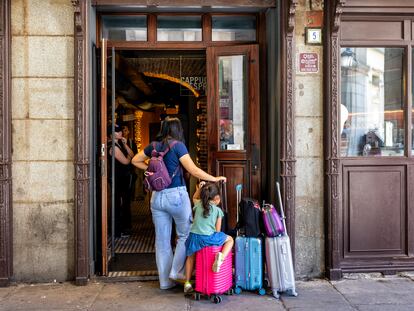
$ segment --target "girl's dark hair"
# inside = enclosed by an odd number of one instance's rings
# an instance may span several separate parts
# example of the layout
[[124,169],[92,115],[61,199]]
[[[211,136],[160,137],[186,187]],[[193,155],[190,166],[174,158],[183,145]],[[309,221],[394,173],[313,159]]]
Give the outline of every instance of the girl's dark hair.
[[184,138],[182,125],[180,119],[179,119],[175,117],[171,117],[167,116],[162,122],[161,124],[161,128],[159,134],[157,135],[157,139],[165,143],[168,143],[168,139],[172,139],[180,141],[184,143]]
[[218,185],[215,183],[210,182],[210,183],[205,184],[201,189],[201,193],[200,193],[202,204],[203,209],[204,209],[203,213],[203,217],[207,218],[209,216],[210,212],[210,205],[209,201],[214,199],[216,195],[220,195],[220,191]]

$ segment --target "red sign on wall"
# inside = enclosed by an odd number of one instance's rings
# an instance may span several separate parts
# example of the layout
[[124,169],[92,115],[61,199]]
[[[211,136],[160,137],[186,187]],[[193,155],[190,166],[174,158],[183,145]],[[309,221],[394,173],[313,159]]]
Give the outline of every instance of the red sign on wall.
[[309,73],[317,73],[319,70],[319,60],[318,53],[300,53],[299,56],[299,70],[300,72]]

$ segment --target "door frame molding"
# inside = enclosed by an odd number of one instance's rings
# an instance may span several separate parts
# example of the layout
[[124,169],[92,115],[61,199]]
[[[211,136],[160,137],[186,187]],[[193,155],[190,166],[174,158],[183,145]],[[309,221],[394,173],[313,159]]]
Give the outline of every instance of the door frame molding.
[[286,218],[286,224],[291,240],[291,244],[293,260],[295,260],[295,222],[296,174],[295,170],[296,166],[295,135],[295,90],[294,86],[295,82],[295,64],[296,60],[295,55],[296,48],[295,43],[295,17],[298,0],[291,0],[287,1],[281,1],[281,28],[282,32],[281,43],[281,77],[280,126],[281,135],[280,138],[280,149],[281,183],[282,187],[281,192]]
[[71,0],[74,7],[74,73],[74,117],[75,123],[74,161],[75,177],[74,181],[75,223],[75,283],[78,285],[86,285],[89,278],[89,196],[90,171],[90,150],[89,143],[90,139],[89,98],[89,80],[90,76],[89,67],[90,61],[89,56],[90,44],[88,39],[89,27],[89,0]]
[[[75,213],[75,227],[76,259],[75,280],[78,285],[86,284],[89,277],[88,250],[88,212],[89,206],[88,187],[90,178],[89,173],[89,164],[90,166],[88,139],[90,135],[89,131],[88,104],[87,100],[89,92],[88,77],[89,60],[88,55],[88,43],[87,36],[89,27],[87,23],[89,1],[72,0],[75,10],[75,109]],[[280,108],[281,138],[280,145],[281,155],[280,159],[282,188],[282,197],[287,218],[287,225],[291,238],[292,250],[295,249],[295,167],[296,160],[295,145],[295,97],[294,93],[295,61],[295,17],[298,0],[280,1],[281,5],[280,13],[282,34],[281,43],[281,86]]]
[[2,0],[0,8],[0,104],[0,287],[6,286],[10,283],[13,273],[13,238],[12,197],[12,157],[11,152],[12,148],[11,125],[12,121],[11,110],[11,17],[11,0]]
[[345,0],[336,0],[332,2],[325,3],[324,22],[324,77],[324,134],[324,155],[325,161],[324,166],[325,174],[324,183],[325,193],[324,202],[326,213],[325,235],[326,237],[326,274],[329,279],[334,280],[339,280],[342,276],[342,271],[339,266],[340,256],[340,246],[339,236],[342,232],[338,214],[341,201],[342,192],[340,188],[341,175],[339,154],[340,154],[338,141],[339,141],[338,125],[339,111],[339,61],[339,38],[340,18]]

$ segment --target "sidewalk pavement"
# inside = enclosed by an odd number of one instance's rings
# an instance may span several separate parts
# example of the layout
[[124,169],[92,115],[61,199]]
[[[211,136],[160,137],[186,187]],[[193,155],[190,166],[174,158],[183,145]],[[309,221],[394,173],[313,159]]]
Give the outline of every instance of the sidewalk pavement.
[[297,282],[298,297],[290,297],[283,295],[280,301],[269,295],[261,296],[254,293],[243,292],[241,295],[223,296],[223,302],[217,305],[205,299],[198,301],[183,296],[182,287],[162,291],[158,289],[158,283],[153,281],[143,282],[128,282],[106,283],[94,279],[86,286],[76,286],[71,283],[35,284],[36,285],[20,284],[0,289],[0,311],[19,310],[31,311],[50,310],[86,310],[90,311],[101,310],[127,311],[138,310],[152,311],[157,310],[169,311],[180,310],[192,311],[205,310],[241,310],[280,311],[284,310],[301,311],[349,311],[353,310],[364,311],[414,311],[414,273],[404,273],[397,276],[384,277],[380,274],[364,274],[348,275],[342,281],[331,282],[324,280],[301,281]]

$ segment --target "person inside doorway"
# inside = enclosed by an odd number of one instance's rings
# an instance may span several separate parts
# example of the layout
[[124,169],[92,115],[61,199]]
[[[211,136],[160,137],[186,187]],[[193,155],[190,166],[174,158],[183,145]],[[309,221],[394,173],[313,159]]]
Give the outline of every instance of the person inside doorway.
[[[131,218],[130,203],[128,200],[128,191],[130,176],[130,166],[131,160],[134,156],[133,152],[126,143],[126,139],[122,135],[122,131],[121,127],[115,124],[114,129],[114,133],[112,136],[112,126],[108,126],[108,135],[110,139],[108,142],[108,147],[109,163],[112,163],[112,155],[115,159],[115,179],[110,175],[109,179],[110,183],[115,182],[115,236],[116,238],[129,236],[131,229]],[[114,151],[112,147],[112,139],[114,142]],[[110,167],[109,170],[111,175],[112,170]]]
[[[167,289],[175,287],[177,279],[181,281],[185,279],[184,268],[186,257],[186,250],[185,243],[189,234],[192,220],[191,204],[183,176],[182,170],[177,168],[182,165],[191,175],[202,180],[215,182],[227,179],[223,176],[214,177],[196,166],[191,158],[185,145],[182,125],[180,119],[173,117],[166,117],[162,123],[160,133],[161,141],[154,144],[157,151],[165,151],[174,140],[178,142],[165,154],[164,161],[170,176],[176,171],[171,183],[167,188],[161,191],[153,191],[151,199],[151,207],[152,217],[155,228],[155,238],[156,262],[159,276],[160,288]],[[132,159],[132,164],[141,169],[146,170],[148,166],[145,161],[149,159],[154,148],[153,144],[149,144]],[[171,246],[171,232],[173,219],[175,222],[178,239],[174,255]]]
[[[135,166],[131,164],[129,165],[130,169],[130,173],[128,187],[127,200],[127,204],[131,205],[131,200],[135,198],[135,184],[138,176],[135,170]],[[134,155],[138,153],[137,146],[134,141],[134,139],[130,137],[130,133],[129,128],[126,124],[122,125],[122,133],[123,139],[124,137],[126,141],[126,145],[132,150],[133,154]]]

